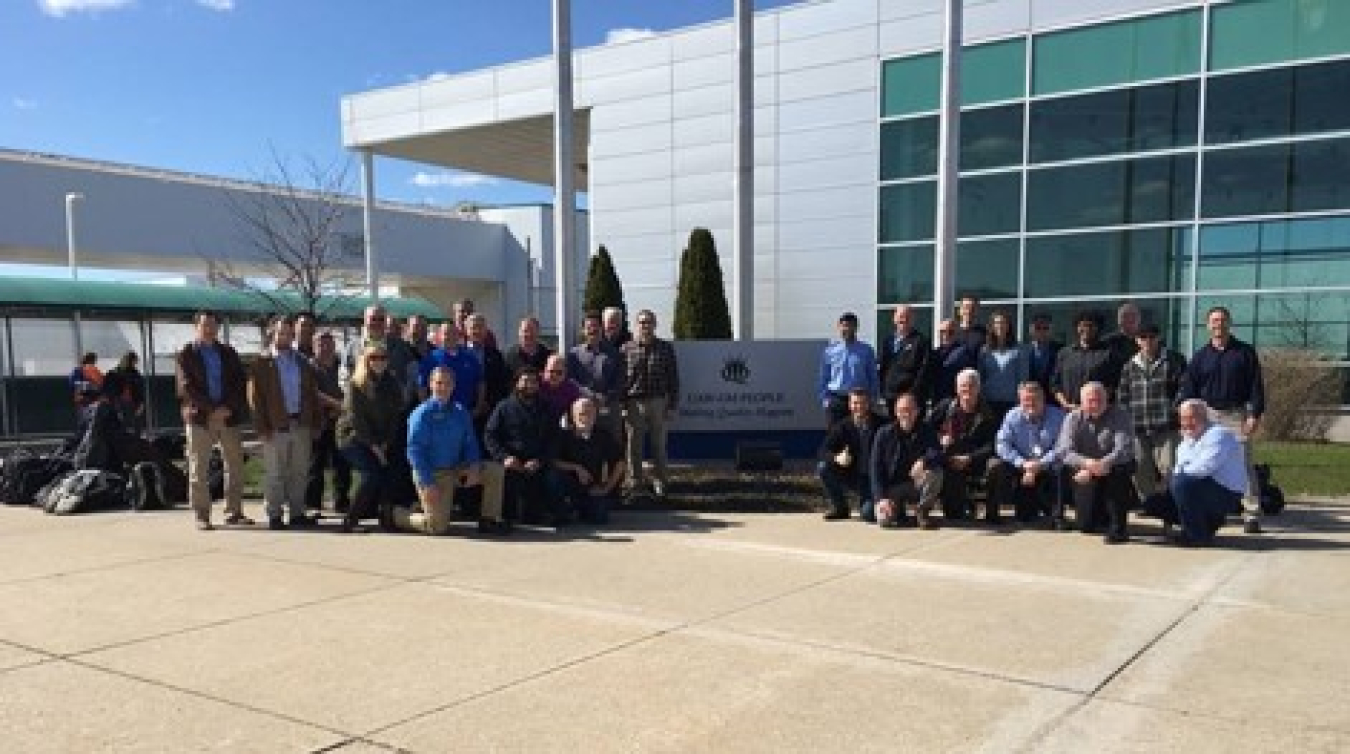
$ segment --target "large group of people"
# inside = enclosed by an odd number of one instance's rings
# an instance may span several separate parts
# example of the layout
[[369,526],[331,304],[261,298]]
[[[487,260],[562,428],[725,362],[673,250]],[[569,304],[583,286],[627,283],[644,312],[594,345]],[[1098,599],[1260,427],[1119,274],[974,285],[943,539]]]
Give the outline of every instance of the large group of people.
[[[936,345],[915,327],[915,311],[902,305],[893,314],[894,332],[881,343],[880,353],[857,338],[857,316],[847,312],[838,319],[839,337],[822,352],[817,391],[829,430],[816,467],[828,501],[826,520],[850,519],[849,493],[856,495],[861,519],[887,527],[936,528],[943,521],[977,518],[977,501],[983,497],[985,522],[1000,525],[1006,512],[1025,525],[1039,520],[1056,529],[1071,528],[1102,534],[1108,545],[1127,542],[1130,511],[1139,507],[1162,519],[1170,537],[1180,545],[1207,546],[1230,513],[1240,510],[1246,533],[1261,533],[1261,511],[1249,445],[1264,410],[1264,384],[1255,348],[1232,335],[1230,311],[1219,305],[1206,312],[1207,340],[1189,360],[1163,342],[1158,325],[1145,322],[1134,303],[1119,306],[1116,330],[1103,337],[1101,315],[1087,310],[1073,318],[1074,342],[1064,346],[1050,339],[1052,320],[1046,313],[1032,315],[1027,342],[1018,343],[1009,313],[996,311],[982,321],[978,298],[963,297],[956,317],[938,322]],[[878,402],[890,416],[873,411]]]
[[[324,507],[326,479],[332,478],[334,512],[341,516],[341,530],[352,533],[373,519],[382,529],[444,534],[457,516],[475,520],[481,532],[505,536],[521,521],[559,527],[578,521],[600,526],[623,495],[648,494],[664,496],[668,479],[666,428],[678,405],[679,379],[674,347],[656,334],[657,316],[647,309],[636,313],[636,333],[629,332],[622,309],[587,313],[580,343],[557,353],[540,339],[540,322],[532,316],[519,321],[516,341],[503,351],[484,317],[465,299],[455,305],[452,319],[435,327],[420,315],[399,322],[378,305],[366,308],[360,333],[339,354],[334,335],[308,315],[275,317],[266,324],[264,351],[247,364],[231,346],[219,340],[219,317],[208,310],[195,314],[195,337],[176,354],[176,379],[186,431],[190,504],[199,530],[215,529],[206,471],[215,447],[224,461],[224,525],[254,526],[242,507],[243,421],[247,415],[261,445],[265,522],[270,529],[315,528]],[[653,469],[649,480],[643,466],[648,447]]]

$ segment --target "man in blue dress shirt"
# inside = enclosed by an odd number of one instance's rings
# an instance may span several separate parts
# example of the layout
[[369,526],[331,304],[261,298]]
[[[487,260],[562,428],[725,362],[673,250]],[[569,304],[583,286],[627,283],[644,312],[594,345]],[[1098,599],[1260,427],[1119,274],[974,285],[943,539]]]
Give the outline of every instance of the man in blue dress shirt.
[[1208,546],[1229,514],[1238,504],[1248,486],[1244,447],[1233,431],[1211,417],[1209,407],[1201,399],[1188,399],[1178,407],[1178,417],[1182,439],[1176,451],[1176,463],[1171,479],[1170,487],[1182,532],[1176,541],[1183,546]]
[[872,403],[876,402],[879,391],[879,376],[876,355],[871,345],[857,339],[858,318],[853,312],[846,312],[839,318],[837,326],[840,338],[827,346],[822,355],[819,372],[818,395],[826,414],[826,427],[832,426],[848,415],[848,396],[851,390],[864,390]]

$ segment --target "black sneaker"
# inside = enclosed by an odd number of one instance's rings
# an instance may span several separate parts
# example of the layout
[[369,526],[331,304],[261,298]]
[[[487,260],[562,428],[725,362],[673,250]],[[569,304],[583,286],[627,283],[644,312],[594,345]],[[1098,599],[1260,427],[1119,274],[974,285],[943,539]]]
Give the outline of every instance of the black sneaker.
[[849,519],[851,515],[849,509],[845,508],[834,508],[823,515],[823,519],[828,521],[847,520]]
[[290,528],[315,528],[318,524],[318,520],[315,516],[302,515],[294,516],[290,519]]
[[1108,545],[1113,545],[1128,543],[1128,536],[1124,534],[1106,534],[1103,539],[1104,543]]
[[268,530],[283,530],[287,528],[284,520],[280,517],[270,517],[268,523]]
[[1247,534],[1259,534],[1263,532],[1259,520],[1255,519],[1250,519],[1244,523],[1244,532]]

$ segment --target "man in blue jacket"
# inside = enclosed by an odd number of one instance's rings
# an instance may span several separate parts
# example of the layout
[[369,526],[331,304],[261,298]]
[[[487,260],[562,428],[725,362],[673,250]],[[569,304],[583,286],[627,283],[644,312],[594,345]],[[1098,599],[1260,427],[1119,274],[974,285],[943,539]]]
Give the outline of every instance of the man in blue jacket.
[[407,452],[423,513],[413,515],[405,508],[396,508],[394,518],[398,527],[434,535],[447,533],[450,524],[454,495],[457,488],[484,485],[484,502],[500,499],[501,471],[483,465],[471,418],[466,409],[452,398],[455,379],[454,371],[447,367],[438,367],[431,371],[429,382],[431,396],[415,409],[409,418]]

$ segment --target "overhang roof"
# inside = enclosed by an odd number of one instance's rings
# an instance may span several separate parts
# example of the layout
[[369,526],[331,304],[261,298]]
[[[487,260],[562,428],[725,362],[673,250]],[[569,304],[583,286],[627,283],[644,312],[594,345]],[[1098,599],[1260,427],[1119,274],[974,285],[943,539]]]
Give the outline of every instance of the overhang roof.
[[[541,185],[553,185],[553,115],[549,114],[385,140],[365,144],[376,154]],[[577,191],[586,191],[588,186],[587,159],[589,139],[589,109],[575,111],[574,119],[573,145],[576,167],[574,181]]]

